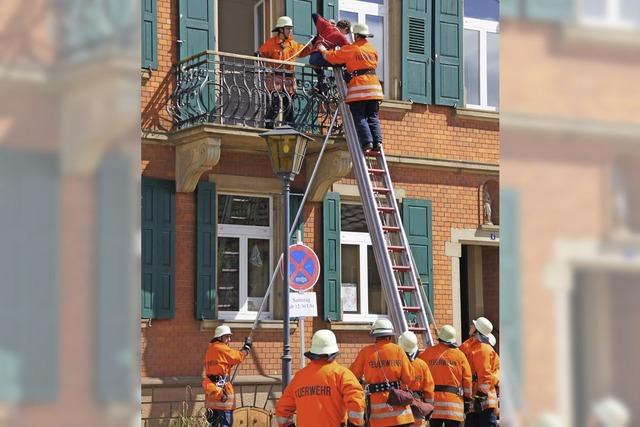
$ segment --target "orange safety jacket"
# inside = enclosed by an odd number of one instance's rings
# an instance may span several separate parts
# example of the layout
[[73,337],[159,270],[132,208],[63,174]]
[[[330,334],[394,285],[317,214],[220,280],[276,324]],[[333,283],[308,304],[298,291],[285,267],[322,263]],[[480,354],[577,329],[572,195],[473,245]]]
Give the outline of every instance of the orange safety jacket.
[[496,383],[495,379],[494,350],[489,344],[481,342],[474,338],[471,338],[470,345],[466,348],[468,351],[467,358],[471,367],[473,378],[473,393],[474,397],[480,391],[487,395],[487,399],[482,402],[481,406],[482,410],[496,408],[498,403],[497,399],[497,395],[495,387]]
[[[433,419],[440,419],[464,422],[464,401],[463,396],[470,399],[472,391],[472,378],[471,369],[465,355],[459,349],[451,347],[443,343],[439,342],[434,346],[426,349],[417,356],[428,364],[435,384]],[[450,391],[438,391],[438,386],[450,387],[463,393],[457,393]]]
[[296,373],[291,382],[285,389],[281,397],[276,404],[276,422],[279,427],[284,427],[293,424],[293,414],[297,413],[297,426],[306,427],[341,426],[348,420],[355,425],[364,425],[365,400],[363,388],[350,370],[334,361],[329,361],[322,359],[312,361],[305,367]]
[[[246,353],[242,351],[234,350],[226,344],[220,341],[214,341],[208,345],[205,357],[205,375],[202,384],[206,397],[205,403],[207,408],[227,411],[235,409],[235,395],[233,387],[230,381],[232,367],[244,361]],[[216,376],[223,377],[218,381],[211,381],[208,376]]]
[[[304,45],[296,41],[291,35],[287,38],[283,40],[279,39],[279,35],[275,35],[264,42],[259,49],[259,53],[261,57],[283,61],[295,62],[298,57],[303,57],[309,55],[311,50],[310,46],[304,47]],[[272,64],[267,63],[267,67],[273,68],[276,73],[268,73],[265,77],[265,88],[269,91],[280,91],[284,90],[291,95],[295,94],[297,87],[296,80],[293,74],[294,65]],[[275,70],[283,70],[279,73]]]
[[[407,385],[410,390],[415,393],[419,393],[422,400],[433,405],[434,403],[434,386],[435,384],[429,368],[426,362],[419,358],[415,358],[411,363],[414,370],[414,381],[410,384]],[[422,418],[417,418],[414,413],[415,420],[413,426],[426,426],[426,419]]]
[[[376,70],[378,63],[378,55],[374,46],[365,39],[359,38],[353,44],[344,46],[338,50],[328,50],[322,53],[325,59],[332,64],[345,64],[347,71],[351,72],[363,70]],[[378,78],[375,74],[363,74],[354,76],[348,83],[347,103],[369,100],[382,100],[384,96],[380,82]]]
[[[374,384],[398,381],[404,384],[409,384],[413,381],[414,370],[408,358],[400,346],[388,340],[380,340],[361,349],[350,368],[358,379],[364,379],[365,389],[370,385]],[[370,393],[369,426],[374,427],[394,426],[413,423],[414,419],[410,406],[391,406],[386,403],[389,395],[388,391]]]

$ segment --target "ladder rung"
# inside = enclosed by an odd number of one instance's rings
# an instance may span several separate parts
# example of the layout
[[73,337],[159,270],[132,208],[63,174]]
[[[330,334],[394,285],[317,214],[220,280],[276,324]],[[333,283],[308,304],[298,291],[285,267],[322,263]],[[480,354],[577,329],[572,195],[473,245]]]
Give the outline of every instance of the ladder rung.
[[399,291],[406,292],[412,292],[416,290],[417,289],[413,286],[397,286],[397,288]]
[[404,246],[389,246],[387,247],[390,252],[401,252],[406,250]]
[[392,266],[393,269],[397,271],[410,271],[410,266],[395,265],[397,266]]
[[418,327],[409,327],[408,329],[413,332],[426,332],[427,329],[426,328]]
[[392,207],[384,206],[380,206],[376,208],[381,212],[395,212],[395,209]]
[[368,171],[371,174],[379,175],[383,175],[384,173],[384,169],[369,168]]
[[373,187],[373,191],[374,193],[383,194],[387,194],[391,191],[389,189],[380,187]]
[[365,155],[371,157],[378,157],[380,154],[380,152],[376,150],[367,150],[366,152],[365,150]]
[[413,312],[417,312],[421,311],[421,308],[417,306],[404,306],[406,307],[402,307],[402,308],[404,311]]
[[400,227],[394,226],[382,226],[383,231],[392,232],[398,232],[400,231]]

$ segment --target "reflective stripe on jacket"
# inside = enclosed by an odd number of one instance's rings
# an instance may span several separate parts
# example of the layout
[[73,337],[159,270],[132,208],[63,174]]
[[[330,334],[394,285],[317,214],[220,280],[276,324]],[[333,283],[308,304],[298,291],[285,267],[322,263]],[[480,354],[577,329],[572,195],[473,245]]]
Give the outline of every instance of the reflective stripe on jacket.
[[[412,365],[401,347],[389,340],[380,340],[361,349],[350,368],[358,379],[364,378],[365,384],[372,384],[397,381],[406,384],[413,382],[414,371]],[[394,426],[413,423],[414,419],[409,406],[392,406],[386,404],[389,392],[385,391],[370,394],[370,427]]]
[[[424,401],[431,404],[434,404],[434,381],[432,375],[426,362],[416,357],[411,363],[414,370],[414,379],[413,383],[407,385],[412,392],[419,392],[422,396]],[[426,421],[424,418],[420,419],[414,416],[415,420],[413,426],[426,426]]]
[[[323,54],[325,60],[332,64],[344,64],[349,72],[369,69],[376,70],[378,63],[378,55],[374,46],[365,39],[358,39],[353,44],[344,46],[340,50],[326,51]],[[362,74],[353,77],[348,84],[347,103],[369,100],[382,100],[384,96],[380,82],[378,78],[375,74]]]
[[498,401],[495,387],[494,364],[492,363],[494,359],[493,353],[496,353],[489,344],[481,342],[472,337],[468,350],[467,358],[468,358],[474,380],[473,383],[473,395],[480,391],[487,395],[487,399],[483,401],[481,405],[483,410],[497,407]]
[[211,381],[208,376],[221,376],[230,378],[232,367],[244,361],[247,353],[233,349],[226,344],[220,341],[214,341],[208,346],[205,358],[205,377],[203,380],[203,387],[206,397],[205,402],[207,407],[220,410],[234,410],[235,395],[233,386],[227,379],[222,387]]
[[[438,385],[451,386],[457,388],[461,388],[465,397],[471,397],[472,387],[472,380],[471,369],[465,355],[460,350],[439,342],[435,346],[425,349],[418,357],[426,362],[433,377],[434,383]],[[444,419],[456,421],[464,421],[464,403],[463,396],[454,393],[442,391],[434,391],[434,411],[431,418],[440,419]]]
[[293,413],[297,414],[297,426],[304,427],[339,426],[345,423],[347,419],[354,425],[364,425],[365,398],[363,388],[351,371],[334,361],[320,360],[313,360],[305,367],[297,372],[276,405],[276,421],[279,427],[283,427],[293,423]]

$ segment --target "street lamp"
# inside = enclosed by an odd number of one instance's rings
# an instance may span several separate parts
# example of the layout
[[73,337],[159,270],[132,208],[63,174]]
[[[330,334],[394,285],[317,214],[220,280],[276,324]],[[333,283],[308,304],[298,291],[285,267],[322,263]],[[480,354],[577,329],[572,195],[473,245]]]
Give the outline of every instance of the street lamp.
[[314,140],[289,126],[284,126],[263,133],[259,136],[264,138],[268,146],[272,166],[274,171],[283,181],[283,263],[284,279],[283,302],[284,318],[282,368],[282,377],[283,391],[290,381],[292,358],[290,352],[289,338],[290,334],[289,297],[288,277],[289,271],[289,205],[290,183],[300,172],[308,144]]

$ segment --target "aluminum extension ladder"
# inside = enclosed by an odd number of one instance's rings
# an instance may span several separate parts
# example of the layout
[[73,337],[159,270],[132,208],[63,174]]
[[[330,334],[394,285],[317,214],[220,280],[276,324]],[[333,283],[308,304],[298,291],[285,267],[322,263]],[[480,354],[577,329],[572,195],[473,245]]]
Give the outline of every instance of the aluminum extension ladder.
[[363,205],[366,221],[371,238],[375,257],[390,317],[396,331],[400,333],[410,330],[423,337],[423,343],[430,346],[434,344],[429,325],[429,319],[436,323],[426,298],[404,229],[395,196],[385,156],[382,147],[379,152],[368,151],[364,154],[359,143],[353,118],[345,101],[347,86],[342,76],[342,69],[334,66],[334,73],[340,97],[338,104],[343,123],[344,131]]

